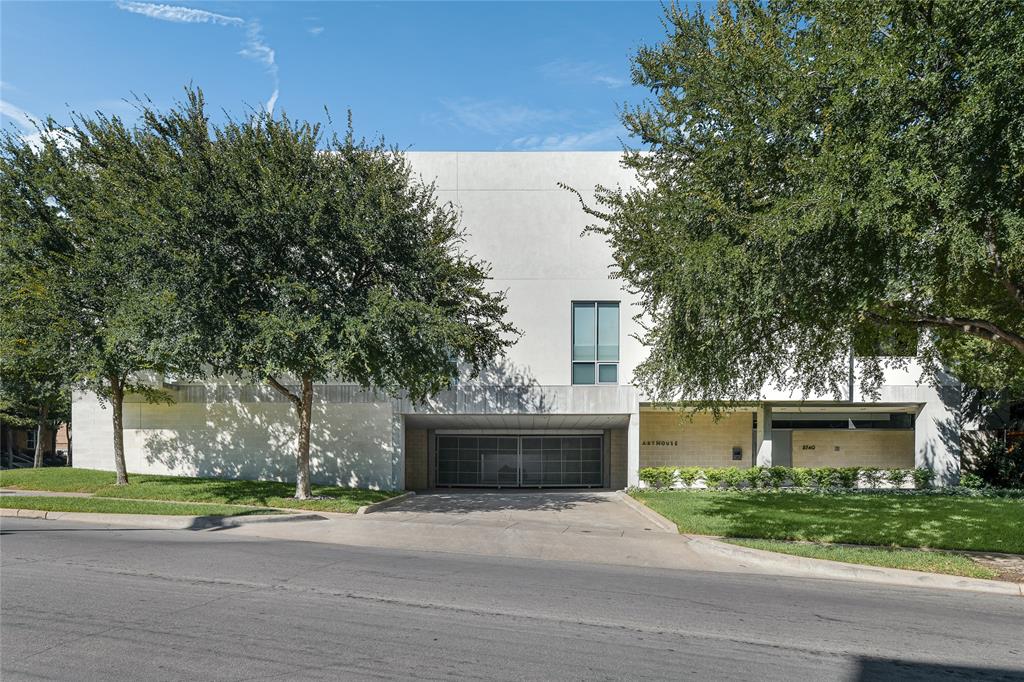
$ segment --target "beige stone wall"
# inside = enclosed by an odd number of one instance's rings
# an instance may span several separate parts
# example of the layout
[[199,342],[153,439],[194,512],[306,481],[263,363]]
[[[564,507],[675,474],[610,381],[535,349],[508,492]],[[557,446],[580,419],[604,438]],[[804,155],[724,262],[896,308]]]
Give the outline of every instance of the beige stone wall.
[[422,490],[428,488],[429,484],[428,469],[428,433],[426,429],[407,429],[405,431],[405,446],[404,450],[405,466],[405,489],[410,490]]
[[627,429],[612,429],[610,433],[609,444],[610,461],[609,468],[609,485],[614,490],[625,489],[628,483],[628,448]]
[[[691,421],[679,412],[664,410],[647,410],[640,413],[640,467],[669,466],[750,467],[752,454],[752,415],[749,411],[725,414],[717,423],[710,414],[695,414]],[[732,447],[742,447],[743,459],[738,461],[732,460]]]
[[804,430],[792,431],[792,458],[794,467],[843,467],[850,466],[892,468],[913,468],[915,463],[915,436],[912,430]]

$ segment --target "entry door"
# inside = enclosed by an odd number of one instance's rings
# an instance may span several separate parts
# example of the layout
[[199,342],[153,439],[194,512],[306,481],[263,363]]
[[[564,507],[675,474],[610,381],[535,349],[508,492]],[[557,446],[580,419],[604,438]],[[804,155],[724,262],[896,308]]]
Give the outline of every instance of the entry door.
[[792,430],[776,430],[772,429],[772,465],[779,466],[792,467]]
[[437,437],[437,455],[436,484],[440,487],[464,486],[487,487],[588,487],[601,486],[603,482],[603,437],[598,435],[558,436],[493,436],[443,435]]

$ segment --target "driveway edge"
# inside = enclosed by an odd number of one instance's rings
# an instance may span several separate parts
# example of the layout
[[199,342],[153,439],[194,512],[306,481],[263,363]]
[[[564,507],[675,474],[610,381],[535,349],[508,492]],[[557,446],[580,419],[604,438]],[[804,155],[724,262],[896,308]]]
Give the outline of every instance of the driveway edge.
[[686,539],[696,548],[714,553],[748,565],[756,565],[762,568],[776,568],[789,575],[797,573],[811,577],[860,581],[926,588],[982,592],[1009,596],[1024,597],[1024,584],[938,574],[891,568],[871,566],[789,555],[735,545],[704,536],[689,535]]
[[668,519],[641,502],[633,498],[624,491],[620,490],[615,492],[620,500],[643,516],[648,520],[658,526],[661,530],[675,534],[680,534],[677,525]]
[[360,506],[356,511],[356,515],[362,515],[372,513],[390,507],[416,495],[414,491],[408,491],[400,495],[367,505]]
[[11,517],[107,524],[137,526],[156,529],[187,530],[200,530],[216,528],[228,528],[267,523],[296,522],[326,520],[326,517],[314,513],[237,516],[191,516],[169,515],[120,514],[48,511],[27,509],[3,508],[0,512],[0,517]]

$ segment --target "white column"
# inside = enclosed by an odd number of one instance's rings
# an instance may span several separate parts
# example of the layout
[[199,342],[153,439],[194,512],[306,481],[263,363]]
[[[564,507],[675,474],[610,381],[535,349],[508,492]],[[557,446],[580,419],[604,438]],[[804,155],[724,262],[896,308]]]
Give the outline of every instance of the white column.
[[915,467],[928,467],[934,472],[933,483],[939,486],[955,485],[959,482],[960,474],[961,444],[961,417],[959,413],[960,389],[959,385],[953,381],[945,381],[940,377],[936,387],[923,387],[927,401],[917,415],[915,422]]
[[639,486],[640,450],[640,414],[638,410],[630,415],[627,433],[627,482],[628,486],[633,487]]
[[762,403],[757,410],[757,451],[755,455],[754,464],[757,466],[772,466],[772,431],[771,427],[772,415],[772,410],[769,405]]

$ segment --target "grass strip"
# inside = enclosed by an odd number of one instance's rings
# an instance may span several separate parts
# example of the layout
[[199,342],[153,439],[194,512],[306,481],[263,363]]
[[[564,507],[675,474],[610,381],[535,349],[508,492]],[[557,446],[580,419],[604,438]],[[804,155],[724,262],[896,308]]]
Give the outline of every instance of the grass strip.
[[102,498],[80,498],[45,496],[19,496],[0,496],[0,508],[10,508],[60,512],[75,512],[117,514],[135,514],[193,516],[234,516],[281,513],[271,509],[215,504],[180,503],[161,501],[137,500],[125,500]]
[[774,540],[731,538],[727,542],[745,547],[811,558],[874,566],[929,572],[976,578],[991,579],[999,577],[996,571],[978,564],[966,556],[948,552],[825,544],[790,542]]
[[100,497],[123,498],[273,507],[315,511],[353,513],[361,506],[384,500],[399,494],[398,492],[316,485],[312,485],[312,495],[328,499],[312,500],[297,500],[293,498],[295,484],[287,482],[239,480],[129,474],[129,486],[116,486],[114,472],[62,467],[22,469],[0,471],[0,487],[59,492],[88,492]]

